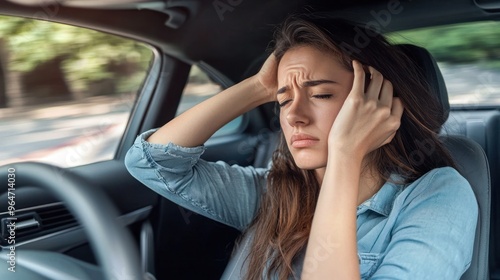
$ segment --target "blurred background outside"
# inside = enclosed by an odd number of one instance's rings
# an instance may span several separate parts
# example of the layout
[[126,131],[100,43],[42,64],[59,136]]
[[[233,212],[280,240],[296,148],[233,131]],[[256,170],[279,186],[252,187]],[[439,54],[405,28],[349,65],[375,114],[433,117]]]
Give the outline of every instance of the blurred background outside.
[[61,166],[75,166],[107,158],[114,153],[124,129],[138,91],[146,75],[153,56],[149,48],[134,41],[98,32],[55,23],[12,17],[0,16],[0,136],[2,140],[0,147],[0,165],[14,161],[39,160]]
[[481,106],[486,105],[496,106],[500,105],[500,22],[485,22],[468,23],[421,29],[389,34],[389,39],[395,43],[410,43],[424,47],[435,57],[443,74],[447,88],[451,105]]
[[[36,160],[64,167],[76,166],[113,158],[131,113],[154,58],[152,48],[133,40],[87,29],[43,21],[5,16],[0,16],[0,138],[0,165],[18,161]],[[206,75],[197,67],[193,67],[179,113],[184,110],[220,91],[220,87],[210,81]]]

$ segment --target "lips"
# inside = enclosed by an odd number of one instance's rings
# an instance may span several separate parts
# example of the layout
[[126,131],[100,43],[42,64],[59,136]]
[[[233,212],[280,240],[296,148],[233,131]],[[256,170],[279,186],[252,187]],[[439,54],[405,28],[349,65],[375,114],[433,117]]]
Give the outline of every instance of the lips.
[[319,139],[307,134],[301,133],[297,134],[294,134],[291,138],[290,142],[292,147],[297,148],[306,148],[315,145],[319,140]]

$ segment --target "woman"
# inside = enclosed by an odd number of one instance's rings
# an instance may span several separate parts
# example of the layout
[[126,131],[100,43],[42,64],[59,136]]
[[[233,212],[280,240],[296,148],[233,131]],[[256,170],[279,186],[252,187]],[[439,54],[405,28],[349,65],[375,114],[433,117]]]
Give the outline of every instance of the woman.
[[[276,32],[274,51],[257,74],[237,84],[179,116],[157,130],[148,131],[139,136],[127,155],[126,164],[130,172],[147,186],[173,201],[196,212],[251,234],[249,252],[236,278],[253,279],[367,279],[458,279],[470,265],[477,215],[477,204],[468,182],[453,168],[453,160],[436,136],[444,117],[442,109],[406,56],[373,31],[341,20],[299,17],[289,17]],[[259,105],[277,100],[282,131],[280,144],[274,155],[270,170],[208,162],[198,159],[204,149],[203,144],[215,131],[234,118]],[[432,146],[434,153],[417,161],[409,155],[421,149],[421,142]],[[368,34],[369,42],[361,46],[354,41],[359,31]]]

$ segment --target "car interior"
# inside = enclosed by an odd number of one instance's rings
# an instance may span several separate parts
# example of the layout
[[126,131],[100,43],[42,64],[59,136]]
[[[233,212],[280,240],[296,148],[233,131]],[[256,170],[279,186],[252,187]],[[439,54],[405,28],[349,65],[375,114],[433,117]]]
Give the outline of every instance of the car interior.
[[[0,180],[7,181],[15,171],[15,189],[0,189],[1,252],[0,258],[6,265],[0,269],[0,279],[138,279],[137,274],[146,279],[219,279],[241,260],[231,259],[232,249],[241,237],[241,232],[182,208],[144,186],[130,175],[124,165],[125,154],[139,133],[161,126],[180,113],[191,99],[185,92],[199,90],[197,101],[207,98],[204,87],[197,88],[193,76],[194,71],[199,71],[220,91],[256,73],[269,53],[269,48],[275,26],[291,13],[318,13],[326,17],[340,17],[377,27],[387,34],[423,28],[488,21],[497,23],[500,19],[500,0],[458,0],[442,1],[420,0],[359,0],[351,1],[291,0],[254,1],[236,0],[164,0],[158,1],[136,0],[91,1],[69,0],[0,0],[0,15],[66,24],[127,38],[148,46],[152,56],[139,87],[119,110],[130,112],[118,125],[101,125],[99,118],[82,121],[83,125],[99,125],[99,132],[87,150],[93,151],[97,145],[107,145],[106,139],[119,127],[124,128],[117,133],[116,147],[108,158],[65,166],[60,164],[67,156],[50,163],[36,162],[25,157],[0,158]],[[406,42],[397,44],[412,59],[448,115],[439,134],[457,164],[459,171],[470,183],[479,205],[479,216],[471,265],[461,279],[500,279],[500,242],[495,237],[500,231],[500,209],[495,202],[500,200],[500,173],[500,88],[494,75],[485,88],[483,83],[473,89],[474,95],[480,95],[487,102],[455,103],[450,88],[463,87],[460,80],[447,80],[448,68],[436,58],[444,55],[431,53],[425,45]],[[205,145],[207,149],[201,158],[211,161],[223,161],[244,166],[268,167],[280,130],[274,104],[266,104],[250,111],[219,131]],[[15,142],[2,134],[4,130],[25,126],[13,116],[30,116],[26,111],[41,112],[33,105],[19,105],[18,114],[13,101],[2,108],[2,89],[7,82],[3,70],[2,44],[10,35],[2,35],[2,18],[0,18],[0,135],[4,136],[0,153],[6,153]],[[498,48],[488,56],[488,60],[500,63],[500,32],[497,37],[485,37],[484,41]],[[16,273],[8,271],[9,253],[13,251],[8,238],[15,233]],[[15,206],[16,228],[13,232],[8,226],[12,219],[9,206]],[[14,34],[36,29],[34,24],[15,29]],[[48,37],[40,37],[41,47],[50,49]],[[474,68],[467,68],[467,75],[474,77],[482,75]],[[19,44],[30,45],[29,37],[24,35]],[[34,137],[25,131],[21,131],[18,137]],[[91,114],[90,108],[82,107],[82,115]],[[102,105],[103,99],[93,96],[96,105]],[[89,139],[88,133],[80,128],[79,133]],[[31,124],[27,130],[37,128]]]

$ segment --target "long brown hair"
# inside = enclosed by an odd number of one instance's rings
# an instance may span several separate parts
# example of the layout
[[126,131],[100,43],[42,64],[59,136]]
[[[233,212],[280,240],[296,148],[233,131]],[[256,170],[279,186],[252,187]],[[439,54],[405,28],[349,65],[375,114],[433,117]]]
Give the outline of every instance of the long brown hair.
[[[403,184],[410,183],[432,169],[444,166],[454,166],[453,160],[436,135],[445,119],[442,106],[432,94],[428,85],[407,56],[374,30],[342,20],[307,16],[291,16],[275,31],[274,52],[279,61],[289,49],[302,45],[308,45],[335,54],[344,67],[352,71],[352,60],[355,59],[380,71],[385,78],[392,82],[395,96],[399,96],[405,108],[400,127],[391,143],[379,148],[370,155],[380,177],[387,181],[392,173],[400,174]],[[292,266],[305,247],[308,239],[320,187],[313,170],[302,170],[296,166],[282,134],[280,142],[273,155],[271,168],[268,176],[267,189],[263,195],[258,213],[252,224],[255,231],[248,261],[247,279],[255,280],[276,275],[280,279],[297,278],[301,275],[295,275]]]

